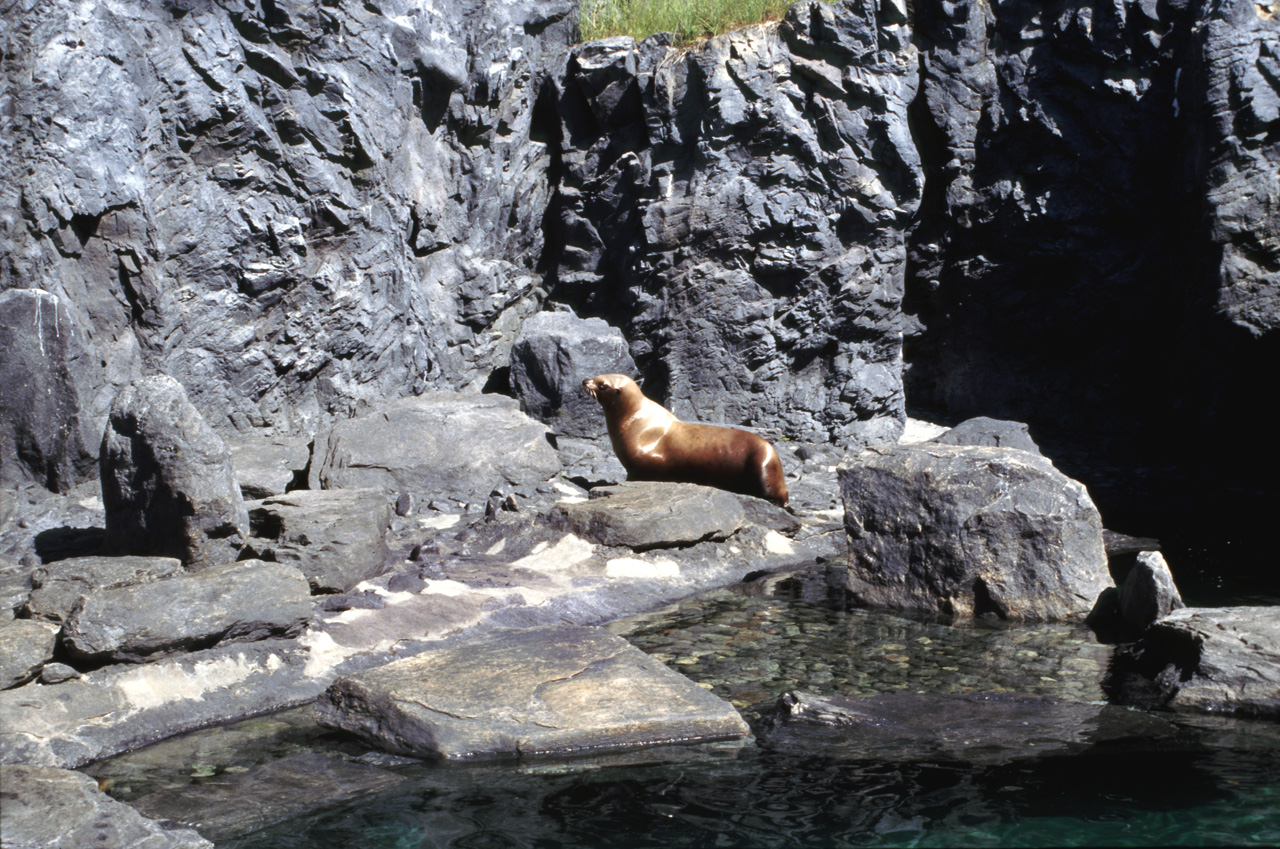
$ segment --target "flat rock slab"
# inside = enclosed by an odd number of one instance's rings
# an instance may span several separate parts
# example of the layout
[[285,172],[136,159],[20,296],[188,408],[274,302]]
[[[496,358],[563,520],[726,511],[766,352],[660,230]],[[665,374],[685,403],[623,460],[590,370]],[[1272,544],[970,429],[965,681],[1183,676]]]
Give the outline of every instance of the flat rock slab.
[[29,616],[59,622],[64,621],[79,598],[93,591],[136,585],[184,573],[180,559],[166,557],[126,556],[116,557],[90,556],[57,561],[36,569],[32,575],[32,590],[24,608]]
[[1038,757],[1078,753],[1100,743],[1112,745],[1128,740],[1142,744],[1177,732],[1171,723],[1125,707],[1059,701],[1047,698],[1009,693],[935,694],[892,693],[867,697],[822,696],[792,691],[779,699],[775,728],[763,736],[768,747],[814,752],[825,757],[894,761],[953,761],[991,765]]
[[156,792],[132,801],[132,806],[144,815],[155,819],[175,822],[195,829],[206,838],[219,841],[244,834],[393,787],[405,779],[386,770],[316,753],[302,753],[281,758],[241,774],[231,774],[215,780]]
[[112,799],[98,789],[96,780],[80,773],[51,767],[12,765],[0,767],[0,840],[5,849],[186,849],[212,849],[213,844],[191,829],[147,819],[130,806]]
[[738,496],[715,488],[686,483],[652,482],[626,482],[619,485],[595,488],[587,502],[559,504],[557,520],[563,528],[583,538],[602,545],[627,547],[637,550],[691,545],[701,541],[726,539],[746,524],[746,513]]
[[76,603],[63,628],[63,642],[72,655],[97,661],[136,662],[173,652],[205,648],[224,642],[250,641],[296,634],[303,629],[311,613],[310,587],[300,571],[291,565],[250,560],[210,568],[141,585],[92,592]]
[[58,629],[56,625],[32,620],[0,620],[0,689],[5,689],[19,685],[34,678],[45,664],[52,659]]
[[55,685],[33,683],[0,692],[0,762],[72,768],[181,733],[222,722],[266,713],[308,702],[321,693],[328,680],[317,681],[305,673],[312,654],[292,640],[268,640],[259,642],[233,644],[139,665],[113,665]]
[[251,543],[262,557],[297,566],[307,578],[313,589],[322,592],[345,592],[360,582],[383,572],[390,552],[386,544],[386,533],[391,514],[391,503],[386,492],[376,487],[328,491],[301,490],[248,504],[253,537]]
[[1232,608],[1181,608],[1154,623],[1137,643],[1118,650],[1107,685],[1108,693],[1118,701],[1143,707],[1195,712],[1227,714],[1280,721],[1280,607],[1236,607]]
[[660,744],[746,737],[748,726],[730,705],[644,654],[619,637],[597,629],[572,625],[492,631],[454,647],[428,652],[375,669],[337,679],[315,706],[319,723],[351,731],[389,751],[415,756],[451,759],[560,755],[635,748]]

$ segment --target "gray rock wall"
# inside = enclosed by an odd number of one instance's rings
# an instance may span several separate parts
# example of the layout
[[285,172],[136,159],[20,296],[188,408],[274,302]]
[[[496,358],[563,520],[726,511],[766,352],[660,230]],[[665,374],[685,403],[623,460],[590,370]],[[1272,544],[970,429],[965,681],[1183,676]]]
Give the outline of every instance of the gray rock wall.
[[[0,289],[49,291],[77,338],[49,367],[57,404],[78,408],[79,444],[93,446],[119,389],[143,374],[171,373],[217,431],[256,429],[312,435],[376,402],[429,390],[499,388],[520,323],[550,300],[623,329],[650,394],[686,419],[779,429],[789,436],[853,445],[896,437],[906,404],[953,419],[997,415],[1069,435],[1109,429],[1174,451],[1263,415],[1256,377],[1280,367],[1276,184],[1280,21],[1248,0],[1152,0],[915,4],[861,0],[797,5],[780,24],[750,27],[679,51],[658,38],[574,46],[573,0],[469,0],[448,4],[213,0],[103,4],[21,0],[6,10],[2,56],[7,122],[0,136]],[[3,477],[65,489],[82,475],[84,451],[49,424],[18,464],[5,436]],[[5,425],[70,421],[34,407],[4,411]],[[24,346],[46,339],[20,318]]]
[[908,319],[906,392],[915,409],[953,417],[993,415],[1029,422],[1034,432],[1079,440],[1082,432],[1127,436],[1126,449],[1156,447],[1185,468],[1187,440],[1234,434],[1242,421],[1265,416],[1255,376],[1280,367],[1280,297],[1277,282],[1276,126],[1280,115],[1276,58],[1280,24],[1263,5],[1244,0],[1171,2],[1153,0],[987,3],[964,0],[945,4],[920,4],[914,24],[923,59],[920,98],[913,108],[913,129],[928,176],[918,224],[910,240],[905,303]]
[[660,37],[636,44],[626,37],[585,44],[572,52],[561,99],[564,135],[558,228],[560,245],[553,296],[571,303],[581,315],[602,315],[626,331],[649,393],[686,420],[779,427],[790,436],[860,443],[896,438],[905,415],[901,381],[901,304],[907,227],[922,195],[922,176],[906,115],[917,88],[918,60],[902,4],[845,1],[837,4],[800,3],[779,24],[749,27],[689,49],[668,48]]
[[75,376],[81,402],[100,427],[117,388],[136,375],[160,371],[177,377],[215,428],[313,430],[315,418],[350,412],[364,400],[481,383],[506,355],[521,319],[535,308],[544,209],[550,193],[548,147],[539,134],[537,100],[546,76],[562,64],[577,13],[570,0],[473,0],[439,5],[400,0],[379,3],[207,2],[84,4],[57,0],[11,4],[5,14],[6,129],[0,136],[0,288],[41,286],[61,298],[85,336],[93,368]]

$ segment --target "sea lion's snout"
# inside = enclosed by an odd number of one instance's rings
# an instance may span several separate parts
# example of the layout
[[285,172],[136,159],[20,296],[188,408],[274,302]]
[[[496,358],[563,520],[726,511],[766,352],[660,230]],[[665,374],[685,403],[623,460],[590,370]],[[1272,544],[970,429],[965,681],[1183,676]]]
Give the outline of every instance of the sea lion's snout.
[[585,379],[582,383],[583,388],[586,393],[594,399],[597,397],[597,385],[593,377],[590,379]]

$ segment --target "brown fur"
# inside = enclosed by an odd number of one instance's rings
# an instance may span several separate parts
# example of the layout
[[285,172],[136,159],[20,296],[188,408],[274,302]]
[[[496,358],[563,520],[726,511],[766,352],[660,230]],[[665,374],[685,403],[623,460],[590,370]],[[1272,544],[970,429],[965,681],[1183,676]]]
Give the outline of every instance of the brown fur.
[[776,451],[770,443],[758,435],[737,429],[681,421],[660,405],[647,398],[633,380],[621,374],[605,374],[583,381],[583,389],[601,404],[605,414],[611,443],[630,480],[667,481],[696,483],[763,498],[787,508],[789,496],[781,463]]

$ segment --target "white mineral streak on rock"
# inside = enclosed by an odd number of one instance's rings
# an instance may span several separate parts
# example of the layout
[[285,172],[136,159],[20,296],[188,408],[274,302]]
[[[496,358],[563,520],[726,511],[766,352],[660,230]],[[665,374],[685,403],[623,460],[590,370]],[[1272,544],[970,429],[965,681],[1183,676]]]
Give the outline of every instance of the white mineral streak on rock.
[[439,515],[419,517],[418,522],[419,526],[425,529],[445,530],[455,527],[461,520],[461,515],[457,514],[437,514]]
[[776,531],[771,530],[764,536],[764,544],[766,551],[772,554],[785,555],[789,555],[795,553],[795,546],[791,540]]
[[606,563],[605,574],[607,578],[631,578],[646,579],[671,578],[679,576],[679,567],[677,563],[671,560],[664,558],[648,561],[637,558],[627,557],[611,559]]
[[132,709],[150,709],[174,702],[203,699],[210,691],[231,687],[243,682],[253,675],[279,668],[281,661],[274,654],[275,666],[247,659],[243,653],[235,656],[197,662],[190,668],[171,662],[149,663],[121,676],[114,682]]
[[544,550],[541,546],[535,547],[534,552],[513,562],[511,568],[521,568],[539,571],[557,571],[569,568],[589,560],[594,554],[595,546],[573,534],[567,534],[553,546]]

